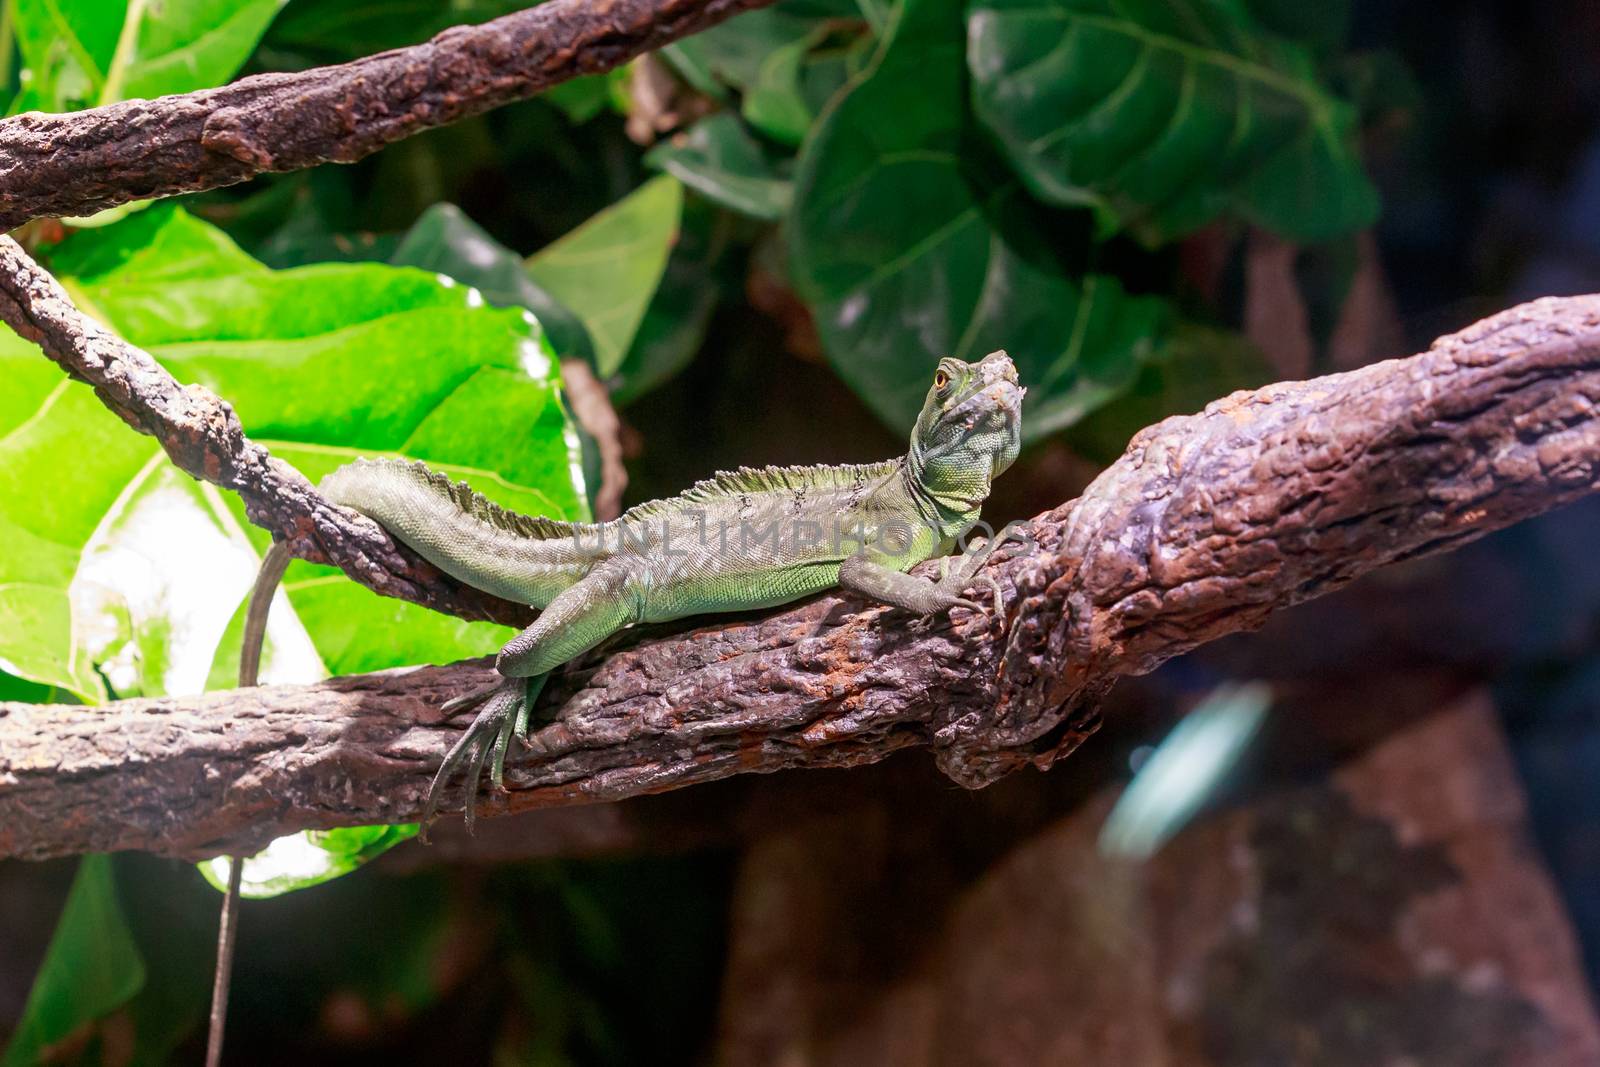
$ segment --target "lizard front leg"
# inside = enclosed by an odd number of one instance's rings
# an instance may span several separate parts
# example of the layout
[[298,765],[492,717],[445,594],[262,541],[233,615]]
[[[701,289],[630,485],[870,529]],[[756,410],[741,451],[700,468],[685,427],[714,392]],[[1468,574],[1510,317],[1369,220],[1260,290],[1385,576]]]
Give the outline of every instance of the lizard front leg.
[[[973,585],[976,574],[999,547],[1009,540],[1025,540],[1031,531],[1025,523],[1011,523],[994,537],[978,547],[969,547],[963,555],[942,557],[940,578],[936,580],[907,574],[877,561],[866,550],[847,558],[841,566],[839,586],[887,604],[920,614],[933,614],[957,605],[976,611],[982,606],[961,594]],[[1001,611],[1001,591],[997,582],[987,577],[979,579],[993,592],[996,615]]]
[[536,621],[506,644],[496,658],[496,668],[506,679],[499,685],[449,702],[443,709],[448,713],[482,705],[473,722],[445,758],[433,780],[424,805],[422,823],[425,829],[437,813],[444,786],[461,768],[466,768],[464,815],[469,831],[474,825],[478,786],[486,763],[490,768],[490,782],[498,789],[503,783],[503,765],[512,739],[526,740],[531,709],[550,671],[590,649],[639,617],[638,604],[630,585],[631,574],[626,565],[616,561],[602,565],[554,598]]

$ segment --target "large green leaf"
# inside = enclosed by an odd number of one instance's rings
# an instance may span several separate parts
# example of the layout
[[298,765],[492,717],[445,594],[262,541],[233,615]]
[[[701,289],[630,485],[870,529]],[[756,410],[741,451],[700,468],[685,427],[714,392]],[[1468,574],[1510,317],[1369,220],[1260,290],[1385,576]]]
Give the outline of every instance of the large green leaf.
[[27,76],[13,110],[69,111],[134,98],[149,98],[223,83],[237,71],[286,0],[10,0],[15,19],[15,31]]
[[1060,224],[1030,206],[1014,183],[983,167],[983,149],[966,116],[961,5],[955,0],[906,0],[873,72],[828,111],[802,157],[790,230],[794,274],[812,304],[829,357],[836,369],[887,423],[904,431],[912,424],[936,361],[945,354],[972,359],[998,347],[1010,351],[1028,388],[1023,431],[1031,438],[1060,429],[1117,394],[1133,380],[1140,362],[1157,348],[1169,311],[1160,299],[1129,296],[1111,276],[1073,274],[1055,253],[1050,234]]
[[103,700],[106,693],[90,656],[91,626],[73,601],[70,588],[84,550],[104,521],[125,512],[129,488],[145,481],[159,451],[154,442],[134,434],[102,405],[87,386],[70,382],[29,343],[7,331],[0,333],[0,379],[8,384],[0,393],[0,540],[7,548],[0,556],[0,669],[34,682],[67,690],[89,701]]
[[118,901],[111,856],[90,855],[81,860],[67,902],[32,988],[18,1026],[0,1062],[0,1067],[29,1067],[46,1061],[47,1050],[130,1000],[146,982],[146,968]]
[[[575,435],[560,398],[558,371],[531,315],[489,307],[477,290],[419,271],[374,264],[328,264],[276,272],[257,264],[215,230],[171,208],[159,207],[106,229],[77,234],[55,252],[52,265],[87,310],[151,352],[182,379],[206,384],[234,403],[251,434],[313,478],[358,455],[403,454],[426,460],[518,509],[571,518],[585,515]],[[0,346],[8,387],[0,403],[0,522],[9,550],[0,557],[0,668],[96,700],[105,695],[93,665],[108,667],[119,692],[193,691],[206,679],[217,643],[246,590],[267,535],[248,526],[236,498],[173,473],[152,442],[129,431],[81,385],[65,383],[34,348],[7,334]],[[367,593],[331,569],[296,564],[285,583],[294,610],[275,612],[271,636],[267,676],[287,680],[487,653],[504,641],[505,628],[468,623]]]
[[1151,244],[1188,232],[1227,210],[1299,241],[1320,241],[1367,224],[1376,216],[1376,194],[1362,171],[1355,145],[1356,111],[1319,85],[1307,47],[1264,31],[1232,0],[974,0],[968,50],[975,108],[1031,191],[1048,203],[1094,207],[1105,231],[1127,226]]
[[528,259],[525,266],[533,281],[581,319],[594,345],[596,371],[602,378],[614,374],[622,363],[660,279],[679,228],[683,189],[675,177],[663,176],[653,179]]

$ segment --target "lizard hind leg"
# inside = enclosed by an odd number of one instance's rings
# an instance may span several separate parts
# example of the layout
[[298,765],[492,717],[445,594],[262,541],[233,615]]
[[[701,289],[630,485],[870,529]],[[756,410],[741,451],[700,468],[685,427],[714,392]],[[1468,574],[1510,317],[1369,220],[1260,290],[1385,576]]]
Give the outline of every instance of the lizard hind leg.
[[495,787],[503,787],[504,762],[512,740],[527,740],[532,707],[550,671],[584,652],[637,618],[637,605],[630,591],[631,571],[623,565],[603,565],[555,597],[535,621],[503,647],[495,663],[504,679],[499,685],[448,702],[446,713],[483,705],[469,728],[447,755],[431,785],[423,808],[424,827],[437,813],[445,784],[466,770],[464,815],[469,831],[475,824],[477,790],[486,764]]
[[470,832],[475,824],[477,792],[484,765],[493,751],[500,747],[500,739],[508,724],[515,723],[526,687],[524,679],[508,679],[498,685],[449,701],[443,709],[447,715],[477,704],[483,705],[471,724],[446,755],[429,786],[421,818],[421,835],[426,841],[427,830],[436,816],[445,787],[461,770],[466,769],[464,804],[465,822]]

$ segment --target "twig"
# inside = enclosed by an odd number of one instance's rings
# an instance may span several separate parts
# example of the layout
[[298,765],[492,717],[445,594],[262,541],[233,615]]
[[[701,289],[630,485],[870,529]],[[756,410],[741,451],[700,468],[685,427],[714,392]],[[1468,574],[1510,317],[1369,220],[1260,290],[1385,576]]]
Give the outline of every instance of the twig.
[[[1261,625],[1272,611],[1318,596],[1392,561],[1444,550],[1590,493],[1600,480],[1600,296],[1540,300],[1482,321],[1413,358],[1235,395],[1145,430],[1083,496],[1035,519],[1040,550],[990,564],[1005,593],[1003,619],[966,613],[925,621],[833,594],[778,613],[647,640],[567,671],[548,688],[542,754],[508,767],[509,793],[489,808],[502,811],[618,799],[750,772],[866,764],[907,746],[929,746],[948,776],[976,787],[1026,764],[1045,768],[1093,731],[1098,700],[1118,678],[1141,673],[1206,641]],[[101,709],[0,703],[0,854],[36,857],[128,848],[191,856],[243,850],[291,830],[413,819],[434,768],[465,723],[437,721],[441,701],[491,679],[486,665],[459,664],[180,699],[122,701]],[[135,392],[116,401],[135,415],[151,410]]]
[[352,163],[399,139],[529,97],[572,77],[609,70],[639,55],[772,0],[553,0],[480,25],[453,27],[424,44],[388,51],[336,66],[248,77],[228,86],[150,100],[133,100],[64,115],[28,113],[0,121],[0,231],[37,217],[79,216],[135,200],[227,186],[266,172],[288,172],[329,162]]

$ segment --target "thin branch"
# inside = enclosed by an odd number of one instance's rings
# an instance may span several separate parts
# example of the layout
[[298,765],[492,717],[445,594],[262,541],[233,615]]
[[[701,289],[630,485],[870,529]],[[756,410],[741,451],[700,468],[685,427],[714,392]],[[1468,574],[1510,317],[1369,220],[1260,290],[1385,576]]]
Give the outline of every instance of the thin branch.
[[[501,811],[619,799],[751,772],[864,764],[910,746],[927,746],[950,778],[975,788],[1026,764],[1045,768],[1093,731],[1098,700],[1112,684],[1212,639],[1261,625],[1272,611],[1330,591],[1381,565],[1450,548],[1593,491],[1600,479],[1600,296],[1541,300],[1503,313],[1442,340],[1426,353],[1324,378],[1242,392],[1145,430],[1083,496],[1035,519],[1039,549],[990,564],[1005,593],[1002,617],[965,612],[924,620],[834,594],[773,614],[633,641],[563,672],[546,693],[540,755],[523,754],[507,772],[509,793],[486,806]],[[312,685],[117,703],[105,708],[0,704],[0,855],[39,857],[126,847],[187,856],[245,849],[292,830],[415,818],[432,771],[466,722],[439,722],[439,703],[492,677],[483,663],[384,672]]]
[[601,72],[771,0],[552,0],[480,25],[453,27],[426,43],[304,72],[257,75],[223,87],[150,100],[132,100],[66,115],[28,113],[0,121],[0,231],[38,217],[85,215],[130,201],[232,185],[264,172],[288,172],[329,162],[352,163],[400,139],[532,96],[572,77]]

